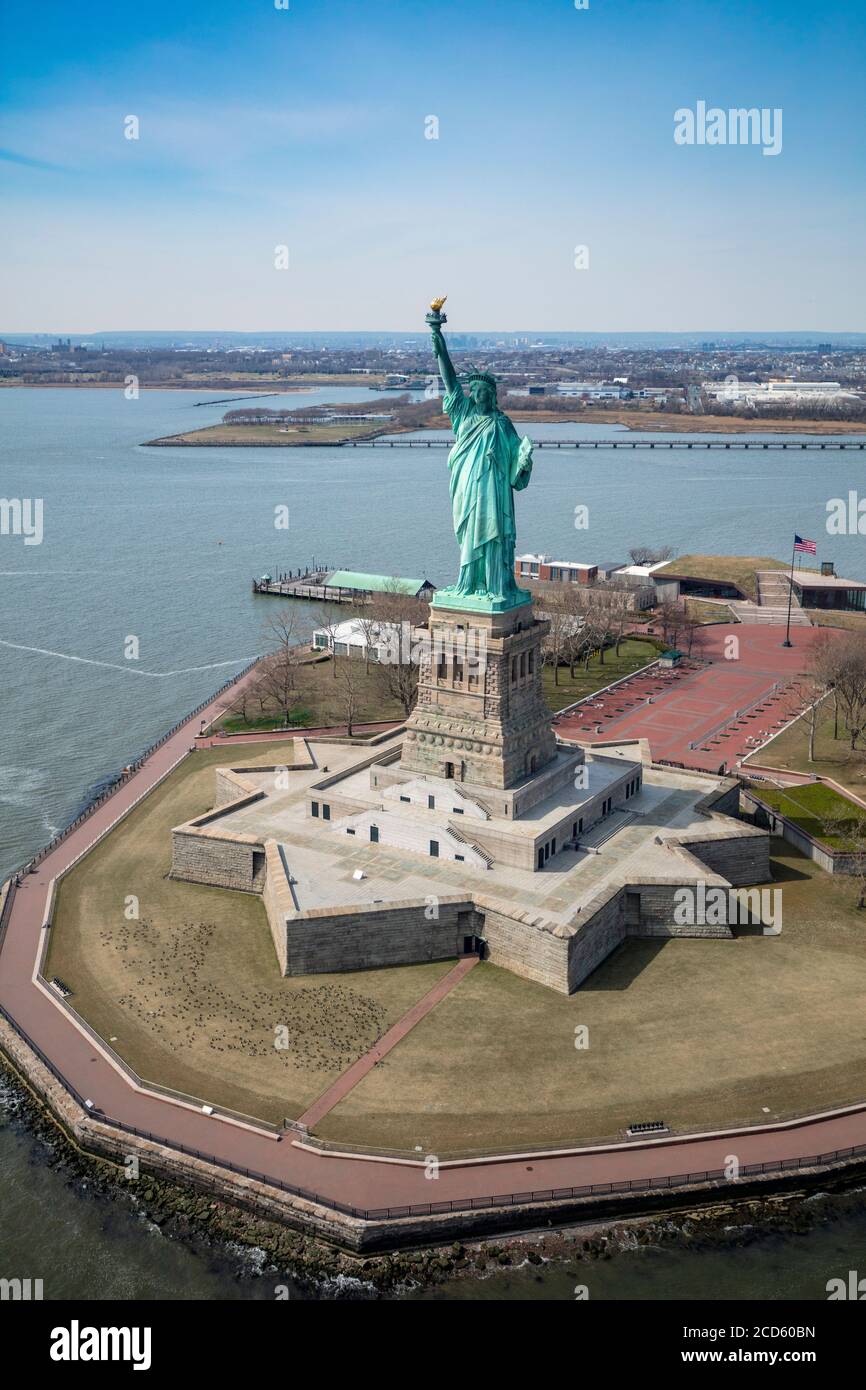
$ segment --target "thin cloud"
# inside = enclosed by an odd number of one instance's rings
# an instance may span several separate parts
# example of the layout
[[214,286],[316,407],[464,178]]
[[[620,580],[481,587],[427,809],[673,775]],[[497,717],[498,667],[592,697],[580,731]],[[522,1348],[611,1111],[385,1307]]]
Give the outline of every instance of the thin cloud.
[[62,165],[25,155],[9,149],[0,148],[0,161],[11,163],[31,168],[52,172],[74,172],[69,166]]

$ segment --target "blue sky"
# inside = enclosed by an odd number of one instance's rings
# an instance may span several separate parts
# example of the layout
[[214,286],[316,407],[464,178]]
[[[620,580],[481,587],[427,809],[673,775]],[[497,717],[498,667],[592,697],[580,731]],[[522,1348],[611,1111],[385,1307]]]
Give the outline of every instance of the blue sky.
[[[866,54],[866,9],[860,1],[591,0],[583,11],[570,0],[290,0],[286,11],[265,0],[70,4],[48,0],[37,5],[5,5],[0,22],[0,190],[3,202],[2,330],[85,332],[115,329],[415,329],[432,294],[447,291],[453,329],[687,330],[788,329],[860,330],[864,327],[866,180],[863,62]],[[716,107],[782,108],[783,151],[768,158],[757,145],[679,146],[673,140],[674,111],[701,101]],[[289,246],[289,270],[274,269],[274,247]],[[140,139],[123,138],[126,116],[139,117]],[[589,269],[575,270],[574,247],[589,247]],[[439,118],[438,140],[424,138],[428,116]]]

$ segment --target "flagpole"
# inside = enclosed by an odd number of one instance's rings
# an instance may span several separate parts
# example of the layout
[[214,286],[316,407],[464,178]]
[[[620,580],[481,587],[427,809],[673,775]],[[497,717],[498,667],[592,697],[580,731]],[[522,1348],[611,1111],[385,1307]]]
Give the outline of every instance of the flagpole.
[[787,616],[786,637],[782,645],[789,648],[793,645],[790,639],[790,629],[791,613],[793,590],[793,578],[796,550],[796,532],[792,550],[791,571],[789,577],[789,594]]

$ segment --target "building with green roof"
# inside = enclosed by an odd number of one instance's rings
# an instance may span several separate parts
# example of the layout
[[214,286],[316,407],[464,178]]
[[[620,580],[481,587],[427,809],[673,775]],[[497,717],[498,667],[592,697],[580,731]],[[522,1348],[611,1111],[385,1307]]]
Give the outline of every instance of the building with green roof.
[[364,593],[397,593],[413,597],[429,599],[435,591],[435,587],[426,579],[422,581],[417,579],[343,570],[338,570],[331,573],[324,581],[328,587],[354,590]]

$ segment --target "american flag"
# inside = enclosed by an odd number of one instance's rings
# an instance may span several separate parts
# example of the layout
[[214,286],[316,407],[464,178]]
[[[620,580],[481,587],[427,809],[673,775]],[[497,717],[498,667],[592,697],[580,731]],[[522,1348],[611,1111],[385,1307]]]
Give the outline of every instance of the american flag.
[[798,552],[816,555],[816,541],[804,538],[795,534],[794,543],[794,552]]

